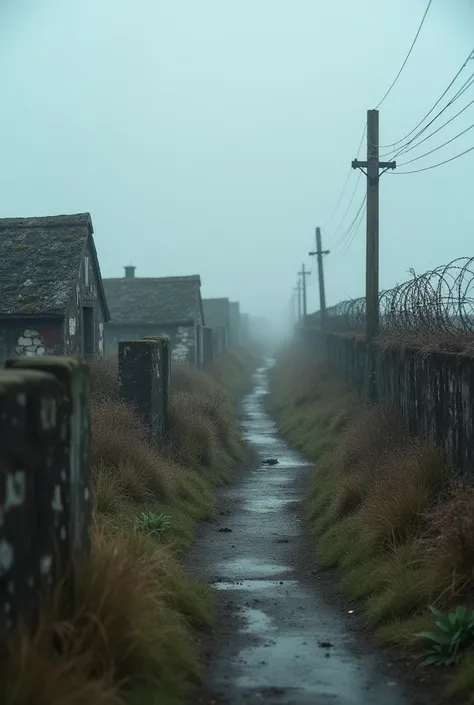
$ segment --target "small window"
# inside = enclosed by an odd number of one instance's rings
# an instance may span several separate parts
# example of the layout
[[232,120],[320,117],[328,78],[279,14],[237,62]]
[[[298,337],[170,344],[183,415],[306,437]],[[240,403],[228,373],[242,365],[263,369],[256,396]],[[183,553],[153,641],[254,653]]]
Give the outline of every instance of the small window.
[[84,356],[94,356],[95,352],[95,336],[94,315],[94,311],[93,307],[83,307],[83,314],[82,347]]

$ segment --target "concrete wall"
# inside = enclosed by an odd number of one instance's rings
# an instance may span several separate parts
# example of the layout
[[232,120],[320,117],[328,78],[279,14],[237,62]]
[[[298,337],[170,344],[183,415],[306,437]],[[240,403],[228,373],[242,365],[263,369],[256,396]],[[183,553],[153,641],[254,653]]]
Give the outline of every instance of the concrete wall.
[[66,354],[75,355],[82,355],[84,351],[83,344],[84,340],[83,331],[84,326],[83,315],[83,306],[92,307],[94,320],[94,356],[99,357],[104,355],[104,313],[99,295],[99,289],[98,274],[94,266],[94,261],[89,244],[81,263],[79,275],[66,316],[66,323],[64,331],[64,350]]
[[[386,349],[374,344],[372,351],[376,367],[375,382],[378,400],[391,403],[400,411],[411,434],[421,436],[433,442],[443,449],[448,463],[462,471],[467,477],[474,478],[474,357],[445,352],[428,352],[414,349]],[[368,347],[363,339],[350,336],[331,333],[324,336],[313,331],[305,333],[307,343],[313,349],[324,353],[333,366],[351,386],[365,396],[367,385],[367,369]]]
[[230,302],[229,308],[230,314],[230,338],[229,345],[233,346],[241,344],[240,337],[241,333],[240,328],[240,306],[239,302]]
[[0,526],[0,637],[3,641],[6,633],[20,622],[27,625],[33,624],[43,601],[45,588],[52,589],[66,577],[65,589],[69,599],[74,599],[74,567],[76,560],[89,552],[91,533],[90,434],[89,403],[90,383],[88,367],[81,362],[62,357],[24,356],[10,362],[12,369],[0,371],[0,437],[2,441],[2,452],[0,456],[0,508],[2,519]]
[[122,341],[140,340],[147,337],[165,335],[169,336],[172,362],[187,362],[194,365],[198,364],[197,349],[197,331],[195,326],[179,326],[127,325],[113,324],[109,323],[105,325],[105,355],[118,354],[118,344]]
[[148,433],[150,442],[156,449],[160,446],[167,430],[168,412],[168,404],[170,381],[169,338],[157,337],[152,339],[133,341],[122,341],[119,345],[119,382],[122,395],[135,409]]

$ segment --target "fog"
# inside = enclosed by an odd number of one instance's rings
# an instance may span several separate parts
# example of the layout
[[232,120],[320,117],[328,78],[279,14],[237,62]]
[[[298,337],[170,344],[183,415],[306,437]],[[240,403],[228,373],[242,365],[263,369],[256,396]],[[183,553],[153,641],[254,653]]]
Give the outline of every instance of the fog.
[[[345,220],[341,224],[359,175],[353,172],[340,206],[329,222],[359,143],[368,109],[375,107],[393,80],[409,48],[426,6],[426,0],[339,0],[333,3],[319,0],[59,0],[2,0],[0,7],[1,158],[0,215],[6,217],[90,211],[103,277],[122,276],[124,264],[135,264],[138,276],[201,274],[204,297],[225,296],[241,302],[241,310],[276,321],[286,320],[297,271],[314,245],[314,226],[322,226],[323,246],[332,252],[325,260],[328,305],[364,293],[365,234],[363,221],[353,239],[340,238],[354,217],[364,193],[365,179],[361,178]],[[380,282],[383,289],[407,278],[409,268],[422,271],[461,256],[473,255],[474,209],[472,205],[474,152],[436,169],[410,175],[400,172],[432,165],[474,146],[474,129],[437,152],[403,168],[400,164],[445,142],[474,122],[474,105],[430,140],[399,159],[399,174],[385,174],[381,180],[380,229]],[[380,144],[391,144],[410,132],[446,88],[474,45],[474,0],[434,0],[414,49],[398,82],[380,108]],[[474,98],[473,86],[434,124],[433,130]],[[316,267],[309,280],[308,309],[318,309]],[[473,60],[463,73],[459,86],[474,72]]]

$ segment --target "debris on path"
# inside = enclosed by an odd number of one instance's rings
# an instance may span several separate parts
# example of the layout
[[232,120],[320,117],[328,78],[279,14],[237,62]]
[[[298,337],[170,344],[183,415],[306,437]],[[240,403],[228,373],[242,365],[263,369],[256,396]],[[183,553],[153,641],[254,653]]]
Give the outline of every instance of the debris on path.
[[[321,585],[321,571],[313,568],[313,542],[301,515],[301,503],[305,496],[308,464],[279,438],[276,426],[264,409],[264,397],[267,390],[267,368],[262,368],[256,374],[254,392],[245,400],[243,426],[249,444],[261,460],[232,485],[220,490],[219,502],[226,516],[227,526],[218,531],[239,533],[238,544],[230,546],[228,540],[216,536],[212,528],[203,528],[200,538],[188,559],[188,570],[213,584],[216,610],[215,630],[207,639],[206,651],[210,656],[203,668],[203,686],[192,697],[191,702],[224,702],[230,705],[252,705],[263,702],[278,705],[414,705],[436,704],[431,698],[421,698],[404,685],[395,666],[384,661],[383,656],[363,642],[364,636],[348,626],[353,619],[328,597]],[[272,472],[257,472],[262,463],[275,466]]]

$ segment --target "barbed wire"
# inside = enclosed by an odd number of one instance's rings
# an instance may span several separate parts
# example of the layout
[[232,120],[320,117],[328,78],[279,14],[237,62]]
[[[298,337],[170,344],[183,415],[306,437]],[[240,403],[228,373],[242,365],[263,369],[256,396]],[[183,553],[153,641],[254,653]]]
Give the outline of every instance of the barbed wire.
[[[458,258],[447,265],[438,267],[420,275],[411,270],[411,279],[390,289],[381,292],[379,298],[381,332],[400,333],[425,333],[455,337],[461,334],[474,334],[474,258]],[[327,325],[330,330],[344,332],[364,330],[366,319],[366,302],[365,297],[341,302],[327,309]],[[317,324],[320,319],[320,311],[314,315],[314,320]]]

